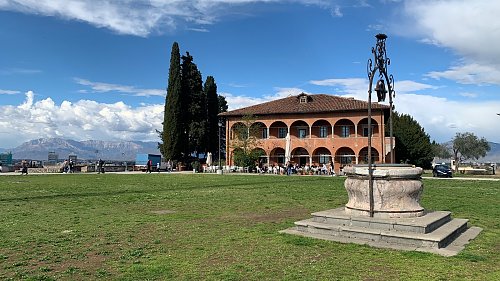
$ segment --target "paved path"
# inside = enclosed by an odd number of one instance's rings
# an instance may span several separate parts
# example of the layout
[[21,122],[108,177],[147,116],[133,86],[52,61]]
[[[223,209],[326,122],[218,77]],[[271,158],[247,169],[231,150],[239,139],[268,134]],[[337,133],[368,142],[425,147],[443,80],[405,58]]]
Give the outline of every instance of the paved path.
[[444,180],[456,180],[475,181],[500,181],[500,178],[483,178],[465,177],[459,177],[447,178],[429,177],[421,177],[424,179]]

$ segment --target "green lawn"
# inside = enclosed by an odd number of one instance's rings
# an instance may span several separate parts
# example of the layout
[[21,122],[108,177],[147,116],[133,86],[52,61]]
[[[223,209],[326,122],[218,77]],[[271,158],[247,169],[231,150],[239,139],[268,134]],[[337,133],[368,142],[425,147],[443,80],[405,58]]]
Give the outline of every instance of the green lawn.
[[146,174],[128,175],[106,174],[85,174],[60,175],[0,176],[0,279],[55,280],[286,280],[500,280],[500,182],[448,180],[424,180],[424,193],[421,204],[427,209],[452,211],[454,217],[470,219],[470,225],[482,227],[484,231],[455,258],[417,252],[406,252],[312,239],[278,233],[278,231],[291,227],[295,221],[311,217],[309,213],[342,206],[348,201],[342,178],[308,176],[202,175]]

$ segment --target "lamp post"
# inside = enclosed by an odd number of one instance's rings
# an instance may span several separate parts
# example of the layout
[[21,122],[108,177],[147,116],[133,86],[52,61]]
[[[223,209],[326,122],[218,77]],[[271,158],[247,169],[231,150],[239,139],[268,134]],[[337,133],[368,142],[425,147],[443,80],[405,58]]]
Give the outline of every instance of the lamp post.
[[390,59],[387,57],[385,43],[388,35],[382,34],[377,34],[376,37],[377,41],[375,47],[372,47],[372,53],[374,56],[374,60],[369,59],[367,65],[367,71],[369,80],[368,99],[368,166],[369,188],[370,217],[374,216],[373,180],[373,161],[371,152],[372,148],[371,140],[372,134],[371,118],[372,116],[372,105],[371,100],[372,88],[375,76],[378,71],[379,78],[376,84],[375,90],[377,94],[378,102],[385,101],[387,92],[389,95],[389,103],[390,109],[389,122],[390,130],[389,134],[390,140],[390,149],[391,157],[390,164],[394,163],[393,146],[393,125],[392,121],[393,105],[392,97],[395,97],[394,86],[394,79],[392,74],[388,75],[387,70],[388,65],[390,65]]
[[219,120],[218,125],[219,129],[219,133],[218,135],[219,139],[218,150],[218,154],[219,164],[218,166],[221,174],[222,174],[221,159],[221,132],[222,126],[223,124],[221,120]]

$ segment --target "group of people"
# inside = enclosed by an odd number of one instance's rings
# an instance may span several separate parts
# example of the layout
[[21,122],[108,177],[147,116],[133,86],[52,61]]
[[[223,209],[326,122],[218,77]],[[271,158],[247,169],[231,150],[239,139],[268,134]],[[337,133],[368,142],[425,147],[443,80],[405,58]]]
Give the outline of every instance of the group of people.
[[328,165],[326,164],[318,165],[320,166],[306,164],[305,166],[299,166],[299,164],[288,161],[284,166],[276,164],[269,167],[260,163],[256,167],[256,171],[259,173],[268,173],[280,175],[305,174],[309,174],[328,175],[335,176],[334,165],[331,161]]
[[73,160],[65,160],[63,163],[62,168],[62,172],[65,173],[74,173],[74,164]]
[[[164,164],[166,164],[165,169],[166,172],[172,172],[173,168],[173,164],[171,160],[170,159]],[[150,158],[147,162],[146,167],[146,173],[151,173],[153,168],[153,164],[151,159]],[[157,164],[156,162],[156,170],[159,174],[160,173],[161,167],[161,165],[159,161]]]

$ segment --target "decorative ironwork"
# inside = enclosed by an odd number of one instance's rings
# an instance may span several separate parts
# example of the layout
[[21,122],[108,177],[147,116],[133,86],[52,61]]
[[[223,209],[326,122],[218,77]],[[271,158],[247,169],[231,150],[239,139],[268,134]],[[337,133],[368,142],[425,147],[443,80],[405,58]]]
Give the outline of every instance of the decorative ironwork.
[[394,78],[392,74],[388,75],[387,71],[390,64],[390,60],[387,56],[386,49],[386,43],[387,35],[383,34],[377,34],[376,37],[377,41],[375,47],[372,47],[373,60],[370,58],[367,63],[367,72],[369,80],[368,99],[368,162],[369,184],[370,215],[372,218],[374,214],[373,189],[373,163],[371,138],[372,136],[372,115],[371,111],[372,107],[371,97],[373,84],[375,76],[378,71],[378,78],[375,89],[378,98],[378,102],[385,101],[387,93],[389,97],[390,115],[389,115],[390,159],[390,163],[394,163],[393,142],[393,129],[392,116],[394,107],[393,104],[393,98],[395,98],[394,83]]

